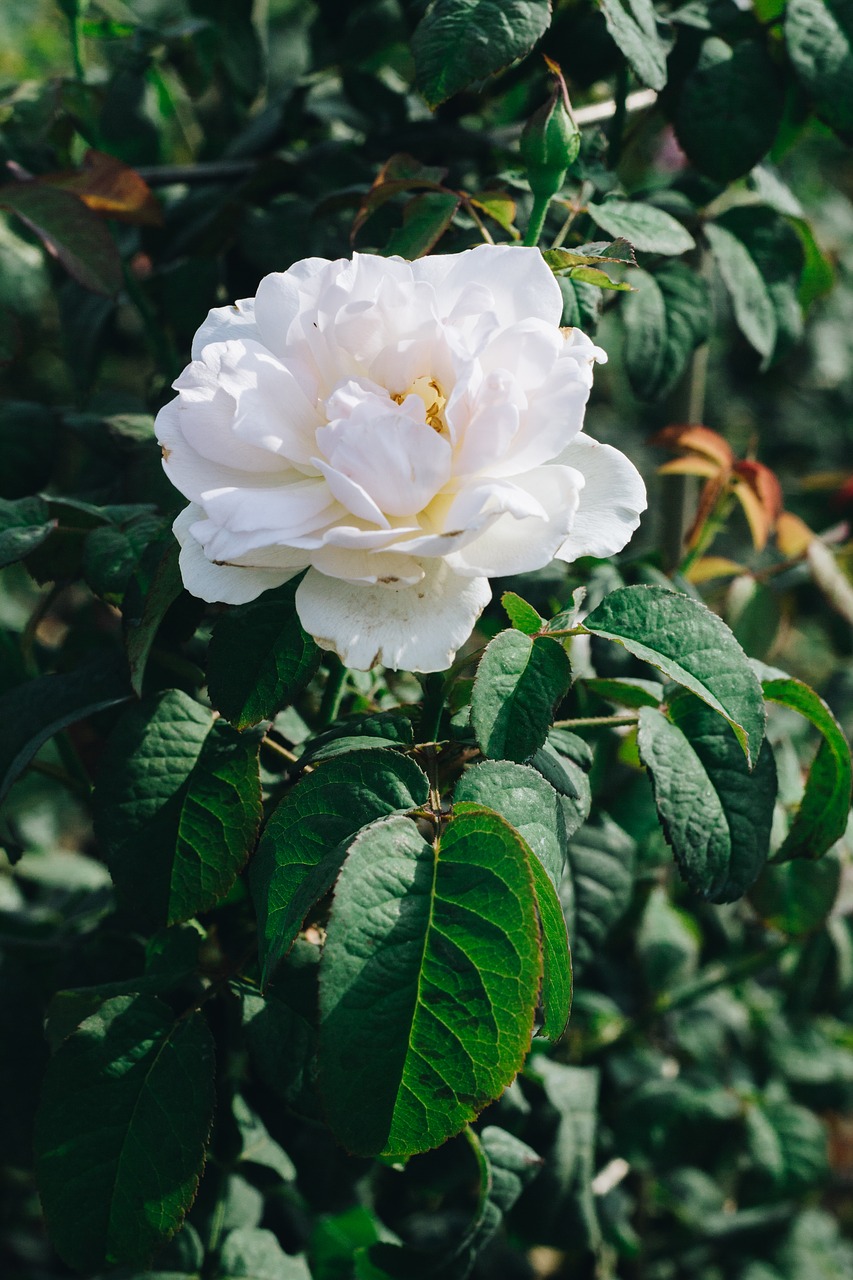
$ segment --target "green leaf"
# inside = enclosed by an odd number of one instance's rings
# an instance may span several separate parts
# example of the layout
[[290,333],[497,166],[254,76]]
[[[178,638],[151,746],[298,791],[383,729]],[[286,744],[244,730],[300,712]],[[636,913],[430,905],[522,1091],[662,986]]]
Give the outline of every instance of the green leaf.
[[587,266],[579,266],[570,269],[569,274],[570,279],[588,284],[598,288],[612,291],[633,292],[633,287],[626,281],[614,281],[602,270]]
[[760,274],[774,313],[776,338],[772,351],[764,360],[762,368],[776,362],[801,338],[803,331],[803,316],[799,295],[805,260],[805,251],[800,237],[788,217],[771,208],[759,205],[729,209],[716,220],[716,225],[723,228],[743,244]]
[[434,0],[412,36],[412,51],[415,61],[417,84],[430,106],[434,107],[473,83],[486,78],[527,53],[550,25],[551,11],[550,0]]
[[99,711],[126,701],[131,697],[127,675],[118,663],[98,658],[69,673],[46,675],[11,689],[0,698],[0,721],[4,732],[0,736],[0,801],[44,744],[59,731]]
[[558,1041],[565,1031],[571,1011],[573,990],[571,954],[566,922],[560,899],[543,865],[537,857],[529,858],[539,919],[543,969],[540,999],[543,1017],[540,1034],[553,1042]]
[[400,256],[408,260],[414,260],[430,252],[441,237],[450,226],[460,204],[460,199],[455,193],[426,191],[412,199],[404,209],[402,227],[393,231],[383,252],[387,256]]
[[83,548],[82,570],[87,582],[97,594],[111,603],[120,601],[130,578],[137,566],[147,546],[163,534],[163,521],[158,515],[147,513],[129,520],[120,527],[105,525],[92,529],[85,537]]
[[480,748],[486,756],[524,762],[543,744],[556,707],[568,691],[571,678],[571,666],[567,655],[558,641],[545,636],[534,639],[515,630],[506,630],[495,637],[487,647],[480,662],[472,693],[471,718]]
[[697,66],[684,82],[675,113],[675,130],[679,142],[699,171],[723,183],[728,183],[748,173],[770,150],[782,120],[785,97],[784,80],[764,45],[756,40],[740,40],[733,48],[715,35],[704,40]]
[[518,630],[528,635],[534,635],[543,629],[544,623],[537,610],[520,596],[513,592],[505,591],[501,597],[501,603],[513,627]]
[[818,113],[832,128],[848,141],[853,137],[853,6],[849,0],[789,0],[785,14],[785,40],[788,53],[799,78],[814,99]]
[[724,227],[710,222],[704,229],[716,263],[731,299],[736,321],[743,334],[759,354],[766,358],[772,354],[776,340],[776,315],[768,290],[757,266],[746,247],[738,238]]
[[825,1181],[829,1173],[827,1153],[827,1131],[820,1118],[811,1111],[786,1099],[768,1098],[746,1112],[747,1147],[754,1164],[753,1175],[759,1187],[770,1186],[777,1195],[799,1195],[808,1189]]
[[176,1231],[196,1194],[213,1112],[213,1042],[203,1018],[197,1013],[176,1020],[170,1009],[155,997],[126,995],[109,1000],[62,1044],[47,1068],[37,1120],[35,1140],[39,1188],[52,1241],[65,1261],[89,1274],[113,1263],[141,1264]]
[[807,718],[820,732],[822,740],[810,770],[804,795],[789,832],[776,856],[778,860],[804,857],[818,859],[844,834],[849,817],[853,771],[850,748],[843,732],[831,710],[815,691],[801,681],[769,668],[758,666],[765,698],[796,711]]
[[607,701],[623,707],[636,708],[643,706],[659,707],[664,695],[664,687],[656,681],[639,678],[597,678],[584,679],[584,687]]
[[26,223],[39,238],[49,253],[60,261],[73,278],[86,288],[100,294],[115,295],[123,285],[121,260],[111,235],[105,224],[75,194],[33,181],[8,183],[0,188],[0,207],[9,210]]
[[403,711],[395,709],[387,712],[353,715],[338,721],[327,730],[316,735],[306,742],[299,757],[298,765],[300,769],[309,764],[315,764],[353,751],[386,747],[408,749],[414,745],[414,731],[411,719]]
[[301,626],[294,604],[296,584],[288,583],[276,590],[264,592],[258,600],[232,610],[217,622],[212,633],[208,656],[208,682],[211,702],[236,728],[242,729],[272,718],[281,707],[291,702],[296,694],[311,678],[319,666],[321,651]]
[[822,926],[836,902],[841,882],[842,870],[841,862],[833,855],[816,862],[798,861],[768,865],[750,890],[749,899],[759,917],[769,925],[789,935],[796,936],[812,933]]
[[564,818],[559,795],[540,772],[530,766],[504,761],[487,761],[467,769],[454,790],[454,804],[464,802],[476,804],[495,811],[520,834],[545,869],[552,884],[558,887],[565,870],[567,845]]
[[637,250],[665,255],[679,255],[695,248],[695,240],[682,224],[665,211],[650,204],[613,199],[600,204],[588,203],[587,210],[594,222],[604,230],[615,237],[623,237]]
[[587,823],[569,843],[569,873],[559,891],[571,936],[574,970],[576,974],[599,954],[610,931],[623,915],[629,905],[633,888],[636,847],[630,836],[605,814],[599,821]]
[[625,328],[625,364],[631,387],[637,396],[646,400],[661,400],[671,392],[681,377],[695,348],[708,338],[710,301],[707,284],[698,274],[680,263],[671,263],[656,271],[654,276],[636,269],[629,274],[636,291],[627,297],[622,307],[622,315]]
[[478,1134],[469,1128],[466,1133],[480,1167],[480,1191],[477,1211],[470,1230],[458,1254],[469,1259],[471,1265],[487,1243],[493,1236],[526,1187],[542,1168],[543,1161],[538,1153],[510,1133],[493,1125],[488,1125]]
[[181,691],[167,689],[133,708],[122,718],[107,743],[95,793],[96,826],[116,888],[123,902],[139,919],[155,927],[179,922],[211,907],[229,892],[255,841],[261,817],[261,797],[258,770],[259,739],[241,735]]
[[591,1184],[595,1174],[599,1074],[595,1068],[569,1066],[540,1054],[531,1060],[524,1075],[540,1084],[557,1119],[552,1141],[545,1153],[545,1163],[537,1183],[536,1237],[556,1244],[568,1238],[580,1245],[580,1241],[594,1253],[601,1244]]
[[[7,399],[0,407],[0,453],[4,463],[0,476],[0,497],[7,499],[23,498],[33,494],[48,484],[56,457],[58,419],[49,406],[26,401]],[[9,270],[9,258],[4,255],[5,271]],[[4,244],[3,249],[5,255],[8,247]]]
[[640,80],[651,88],[660,91],[666,86],[667,76],[666,60],[668,49],[658,31],[657,16],[650,0],[599,0],[609,33]]
[[330,1124],[342,1143],[354,1153],[400,1157],[435,1147],[459,1131],[512,1081],[529,1048],[541,972],[535,902],[525,844],[499,816],[474,807],[451,818],[435,847],[427,843],[411,820],[396,816],[380,820],[358,836],[349,850],[336,890],[321,967],[319,1079]]
[[379,817],[420,807],[429,797],[429,781],[414,761],[395,752],[376,748],[329,761],[306,776],[284,796],[268,821],[251,866],[250,885],[258,919],[259,945],[264,984],[291,946],[309,909],[333,884],[345,855],[347,844],[359,830]]
[[568,250],[562,248],[542,251],[543,259],[555,274],[565,271],[577,266],[595,266],[602,267],[610,263],[637,267],[633,246],[625,238],[618,238],[612,242],[595,242],[580,246],[576,249]]
[[124,620],[127,651],[131,674],[131,681],[134,692],[141,696],[146,667],[155,638],[168,610],[181,593],[183,586],[179,563],[179,545],[170,532],[152,576],[138,600],[139,608],[134,611],[132,599],[125,602]]
[[670,702],[670,720],[651,708],[640,708],[638,739],[639,756],[651,775],[656,803],[667,840],[672,847],[681,873],[694,892],[711,902],[735,901],[753,884],[767,860],[777,786],[775,764],[770,747],[764,748],[750,774],[744,757],[722,719],[690,694],[680,694]]
[[43,499],[36,497],[26,497],[13,501],[0,499],[0,569],[19,561],[44,542],[56,527],[57,521],[51,518],[47,504]]
[[761,687],[745,654],[724,622],[701,603],[689,597],[656,586],[630,586],[612,591],[584,621],[584,630],[619,642],[633,655],[660,669],[668,678],[690,690],[729,721],[750,762],[756,761],[763,740],[766,717]]
[[215,1280],[311,1280],[311,1273],[304,1256],[296,1257],[285,1253],[272,1230],[257,1228],[238,1228],[229,1232],[224,1241]]

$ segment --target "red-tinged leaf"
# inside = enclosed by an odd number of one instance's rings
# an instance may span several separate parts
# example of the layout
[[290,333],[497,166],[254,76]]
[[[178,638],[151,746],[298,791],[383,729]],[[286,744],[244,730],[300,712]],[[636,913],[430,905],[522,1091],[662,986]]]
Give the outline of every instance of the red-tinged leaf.
[[442,183],[447,171],[443,168],[426,166],[406,153],[397,153],[389,158],[380,170],[372,186],[365,196],[353,223],[350,234],[352,243],[371,214],[396,195],[415,190],[445,191]]
[[700,497],[696,515],[693,523],[686,535],[685,541],[688,548],[693,548],[697,543],[704,527],[714,511],[718,501],[722,495],[728,479],[727,473],[720,473],[719,477],[709,479],[703,487]]
[[384,251],[385,256],[397,255],[412,260],[429,253],[450,225],[461,202],[460,197],[452,193],[441,191],[428,191],[416,197],[408,203],[404,211],[402,227],[393,232]]
[[160,205],[145,181],[134,169],[114,157],[95,150],[88,150],[80,169],[42,176],[38,182],[76,194],[94,212],[122,221],[142,225],[161,226],[163,221]]
[[0,187],[0,207],[12,212],[34,231],[49,253],[56,258],[79,283],[94,292],[109,295],[116,294],[122,285],[122,267],[117,248],[108,230],[98,216],[89,209],[77,195],[33,181],[10,183]]
[[688,475],[702,477],[709,479],[717,477],[720,469],[718,464],[711,459],[698,454],[690,454],[683,457],[672,460],[658,467],[658,474],[667,475]]
[[752,460],[744,460],[735,464],[734,472],[745,481],[755,493],[767,513],[769,519],[774,523],[783,509],[783,496],[781,486],[775,473],[765,465]]
[[775,520],[762,499],[750,484],[739,475],[733,476],[732,491],[740,503],[746,517],[755,549],[761,551],[766,545]]
[[798,558],[806,553],[810,544],[817,534],[799,517],[790,512],[782,511],[777,519],[776,524],[776,540],[779,551],[788,558]]
[[697,425],[674,425],[666,427],[651,437],[650,443],[665,448],[676,450],[692,450],[717,462],[721,469],[730,470],[736,459],[730,447],[723,437],[705,426]]

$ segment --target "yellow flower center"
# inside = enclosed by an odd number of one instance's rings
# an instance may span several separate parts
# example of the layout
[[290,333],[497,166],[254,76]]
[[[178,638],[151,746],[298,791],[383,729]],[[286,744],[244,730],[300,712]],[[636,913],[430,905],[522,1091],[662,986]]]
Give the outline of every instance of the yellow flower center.
[[447,398],[439,384],[432,378],[427,375],[423,375],[415,379],[406,393],[392,394],[391,398],[398,404],[402,404],[408,395],[415,394],[424,402],[426,422],[439,434],[445,434],[447,427],[444,412]]

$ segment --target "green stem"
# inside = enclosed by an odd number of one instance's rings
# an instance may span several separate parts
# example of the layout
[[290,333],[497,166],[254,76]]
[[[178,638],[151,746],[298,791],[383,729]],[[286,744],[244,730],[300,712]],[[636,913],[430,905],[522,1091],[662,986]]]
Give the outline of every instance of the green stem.
[[552,727],[570,729],[592,727],[610,727],[633,725],[639,721],[637,715],[617,715],[585,717],[555,721]]
[[534,247],[538,244],[551,200],[551,196],[534,196],[533,206],[523,243],[525,247]]
[[423,681],[424,695],[420,723],[420,736],[423,742],[437,742],[445,698],[445,685],[446,672],[435,672],[427,675]]
[[336,654],[330,653],[327,658],[328,672],[318,716],[318,728],[325,728],[337,718],[348,671]]
[[85,79],[85,71],[82,53],[82,45],[79,13],[76,9],[68,15],[71,51],[71,55],[75,78],[82,83]]

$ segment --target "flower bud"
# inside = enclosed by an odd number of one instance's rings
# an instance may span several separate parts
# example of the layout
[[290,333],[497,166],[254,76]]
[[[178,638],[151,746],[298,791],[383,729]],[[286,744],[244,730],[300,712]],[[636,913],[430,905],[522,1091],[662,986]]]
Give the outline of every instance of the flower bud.
[[557,82],[550,98],[527,122],[520,141],[521,155],[527,169],[527,178],[534,196],[547,200],[557,194],[562,187],[567,169],[576,159],[580,149],[580,132],[574,120],[565,82],[557,64],[545,59]]

